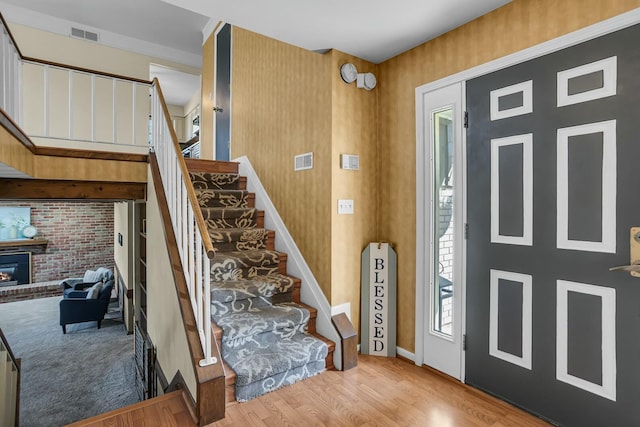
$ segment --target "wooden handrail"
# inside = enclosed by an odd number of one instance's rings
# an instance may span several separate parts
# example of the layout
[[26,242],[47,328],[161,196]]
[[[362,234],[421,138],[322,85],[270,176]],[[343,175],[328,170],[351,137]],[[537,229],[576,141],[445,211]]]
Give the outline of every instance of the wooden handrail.
[[85,73],[98,75],[106,77],[129,81],[142,84],[151,85],[152,81],[141,79],[105,72],[92,69],[75,66],[46,60],[39,59],[31,57],[21,57],[23,61],[28,62],[36,63],[55,67],[68,69],[76,71]]
[[17,139],[28,149],[34,154],[36,154],[36,147],[35,145],[22,129],[8,114],[4,109],[0,108],[0,126],[3,127]]
[[14,120],[0,107],[0,125],[16,138],[26,148],[34,155],[74,158],[109,160],[113,160],[148,163],[148,154],[122,153],[82,149],[36,146],[30,138]]
[[[175,232],[171,220],[171,216],[157,158],[155,153],[150,153],[150,167],[161,216],[162,226],[169,256],[175,285],[192,362],[197,384],[197,396],[191,396],[195,398],[197,418],[201,421],[199,425],[205,425],[224,418],[225,408],[225,373],[221,362],[201,367],[199,363],[205,356],[200,339],[195,313],[190,300],[190,296],[179,251]],[[211,352],[214,357],[221,361],[221,354],[215,339],[213,337]],[[205,333],[212,334],[210,323]]]
[[186,189],[188,198],[193,207],[194,218],[201,232],[202,241],[209,259],[213,258],[215,254],[215,250],[211,241],[209,234],[205,232],[208,228],[207,227],[200,209],[195,209],[199,204],[183,157],[179,154],[181,150],[175,130],[170,120],[170,116],[167,105],[164,99],[160,84],[156,77],[151,84],[157,89],[160,100],[171,136],[173,144],[177,154],[178,160]]

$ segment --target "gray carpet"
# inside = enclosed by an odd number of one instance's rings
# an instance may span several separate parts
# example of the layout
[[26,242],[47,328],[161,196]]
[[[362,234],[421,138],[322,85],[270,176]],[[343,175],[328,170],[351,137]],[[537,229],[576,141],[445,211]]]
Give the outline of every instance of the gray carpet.
[[135,370],[133,358],[133,334],[128,336],[116,308],[110,308],[98,331],[96,322],[81,323],[67,326],[67,334],[63,335],[59,322],[59,303],[61,296],[12,303],[0,304],[0,325],[15,356],[22,359],[20,407],[20,426],[28,427],[60,426],[138,402],[135,386]]

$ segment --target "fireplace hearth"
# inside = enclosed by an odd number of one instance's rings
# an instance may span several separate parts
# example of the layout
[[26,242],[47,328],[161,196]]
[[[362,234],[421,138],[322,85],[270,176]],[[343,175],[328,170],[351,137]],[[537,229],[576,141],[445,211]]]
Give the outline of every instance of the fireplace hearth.
[[27,252],[21,252],[23,253],[0,254],[0,287],[27,284],[31,283],[31,253]]

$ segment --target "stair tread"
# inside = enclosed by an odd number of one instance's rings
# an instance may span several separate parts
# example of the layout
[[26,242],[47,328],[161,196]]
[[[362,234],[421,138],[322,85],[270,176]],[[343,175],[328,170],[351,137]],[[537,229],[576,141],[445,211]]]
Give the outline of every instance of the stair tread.
[[235,162],[202,159],[186,158],[185,162],[190,173],[191,172],[204,172],[227,173],[238,173],[238,167],[239,163]]
[[283,273],[287,271],[280,271],[280,263],[286,261],[286,254],[276,251],[265,249],[252,249],[241,251],[218,252],[211,261],[211,279],[214,281],[229,280],[233,280],[244,277],[249,278],[261,275],[267,275],[277,273]]
[[312,362],[324,362],[328,352],[328,347],[325,342],[308,333],[297,333],[285,338],[277,337],[272,334],[261,334],[244,342],[241,351],[236,348],[223,355],[227,363],[235,373],[236,379],[235,384],[241,386],[273,376],[305,365]]
[[260,307],[254,307],[249,310],[225,313],[221,315],[212,315],[212,319],[223,331],[222,342],[232,346],[237,342],[243,342],[246,338],[253,337],[265,333],[274,332],[283,338],[291,336],[297,332],[306,330],[307,326],[312,314],[317,315],[316,311],[311,311],[303,305],[291,302],[274,305],[268,305]]
[[216,228],[209,228],[208,231],[213,243],[214,242],[254,241],[266,239],[269,235],[274,236],[274,231],[263,228],[226,228],[222,229]]
[[212,301],[227,302],[235,301],[255,297],[270,297],[276,294],[291,292],[295,286],[300,286],[300,280],[291,276],[276,274],[271,275],[259,276],[249,279],[229,280],[218,282],[213,282],[212,286],[211,295]]

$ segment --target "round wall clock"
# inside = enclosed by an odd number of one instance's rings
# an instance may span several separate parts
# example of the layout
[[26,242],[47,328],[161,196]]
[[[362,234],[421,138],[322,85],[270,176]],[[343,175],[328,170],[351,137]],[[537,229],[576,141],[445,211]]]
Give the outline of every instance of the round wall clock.
[[33,238],[37,233],[37,228],[31,225],[26,227],[22,230],[22,234],[27,238]]

